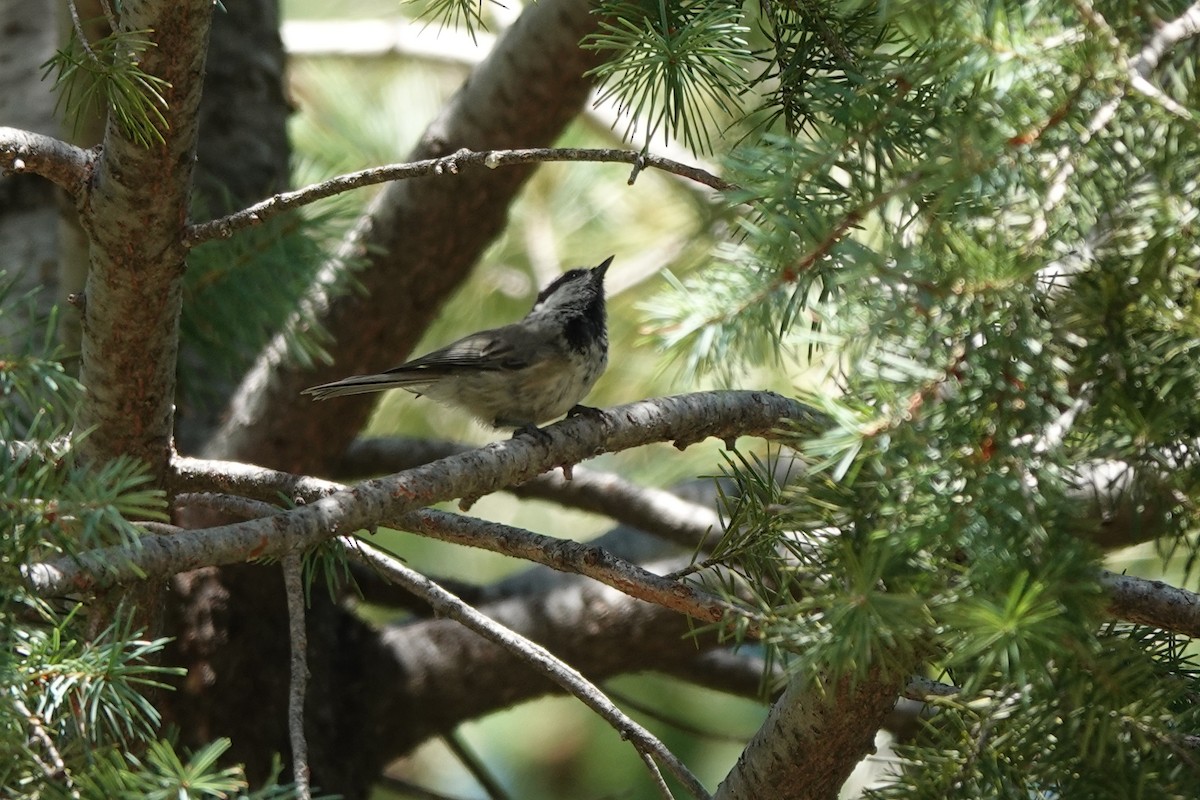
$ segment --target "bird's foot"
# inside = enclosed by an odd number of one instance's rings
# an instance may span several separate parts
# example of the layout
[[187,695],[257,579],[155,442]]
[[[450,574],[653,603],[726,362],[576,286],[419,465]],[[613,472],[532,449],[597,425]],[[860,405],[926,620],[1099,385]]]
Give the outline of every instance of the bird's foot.
[[566,416],[568,418],[580,416],[589,416],[597,419],[605,417],[605,412],[603,409],[577,404],[567,411]]
[[529,423],[515,429],[512,438],[515,439],[519,436],[524,435],[536,439],[540,444],[548,445],[551,441],[552,436],[534,424]]

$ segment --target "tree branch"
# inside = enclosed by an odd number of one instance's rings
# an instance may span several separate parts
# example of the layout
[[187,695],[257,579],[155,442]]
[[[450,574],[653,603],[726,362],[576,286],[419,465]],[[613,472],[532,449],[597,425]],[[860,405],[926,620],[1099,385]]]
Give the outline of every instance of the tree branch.
[[190,226],[186,236],[187,246],[194,246],[215,238],[230,238],[237,230],[259,224],[280,213],[357,188],[388,182],[427,176],[457,176],[462,168],[496,168],[506,166],[553,162],[623,163],[635,166],[628,182],[632,185],[639,170],[653,168],[683,177],[720,191],[736,189],[736,185],[702,169],[661,157],[629,150],[570,148],[536,148],[478,151],[463,148],[447,156],[366,169],[340,176],[297,190],[280,193],[225,217]]
[[41,767],[45,777],[54,785],[59,785],[66,789],[68,795],[78,800],[81,796],[59,750],[46,730],[41,718],[30,711],[19,695],[13,695],[9,701],[20,716],[24,718],[31,730],[31,738],[39,743],[46,752],[48,763],[30,749],[31,755]]
[[488,800],[511,800],[510,796],[489,769],[487,765],[468,745],[458,731],[452,731],[441,737],[444,743],[458,761],[486,793]]
[[[621,406],[606,412],[603,417],[577,416],[546,428],[547,441],[522,437],[450,456],[434,463],[352,486],[245,465],[177,457],[169,487],[172,492],[216,491],[275,503],[282,494],[308,506],[254,522],[142,539],[138,549],[109,548],[24,567],[27,585],[40,596],[90,590],[148,576],[162,576],[205,565],[233,563],[315,544],[336,531],[387,524],[545,564],[556,569],[587,575],[633,595],[709,622],[732,610],[694,587],[684,586],[617,559],[599,548],[546,537],[505,526],[415,510],[457,496],[486,494],[573,460],[655,441],[744,434],[769,435],[782,419],[810,420],[811,409],[767,392],[706,392]],[[1153,581],[1102,573],[1099,581],[1110,597],[1109,610],[1115,617],[1200,636],[1200,595]]]
[[[1111,27],[1100,13],[1086,0],[1075,0],[1075,6],[1084,20],[1095,33],[1106,40],[1116,59],[1124,67],[1129,85],[1138,91],[1160,102],[1172,113],[1191,119],[1191,114],[1165,95],[1149,81],[1149,76],[1167,50],[1184,39],[1200,33],[1200,3],[1195,3],[1176,19],[1161,27],[1147,41],[1138,55],[1131,60],[1127,60],[1124,48]],[[1055,153],[1039,218],[1033,222],[1031,240],[1040,239],[1047,231],[1049,214],[1065,197],[1069,182],[1075,171],[1075,164],[1072,159],[1089,141],[1107,127],[1114,117],[1126,93],[1121,90],[1116,92],[1095,111],[1085,129],[1073,140],[1064,145]]]
[[1163,93],[1161,89],[1149,80],[1149,76],[1158,65],[1166,52],[1183,40],[1200,35],[1200,1],[1193,4],[1178,17],[1158,27],[1153,36],[1149,38],[1139,53],[1129,64],[1130,82],[1133,87],[1144,94],[1158,101],[1169,111],[1186,120],[1194,118],[1191,112]]
[[0,127],[0,172],[7,174],[36,174],[51,181],[77,200],[82,198],[90,182],[95,162],[94,153],[53,137],[9,127]]
[[[614,474],[579,467],[572,470],[571,480],[567,480],[560,472],[549,472],[515,486],[506,487],[505,491],[518,497],[544,499],[568,507],[602,514],[618,522],[658,536],[692,550],[712,545],[721,534],[721,519],[713,508],[681,497],[673,491],[641,486]],[[465,445],[395,437],[356,439],[339,464],[335,475],[358,478],[400,471],[439,458],[470,449]]]
[[[395,520],[381,520],[380,525],[423,535],[433,539],[485,550],[538,563],[559,571],[588,577],[616,589],[629,596],[667,608],[707,622],[720,623],[734,616],[750,617],[749,612],[696,587],[654,574],[599,547],[544,535],[507,525],[428,509],[421,509],[404,514]],[[282,513],[283,509],[260,501],[222,495],[184,493],[177,496],[182,503],[200,502],[206,506],[249,517],[262,517]],[[752,636],[757,629],[752,621],[746,630]]]
[[291,650],[290,657],[290,678],[288,698],[288,726],[292,755],[292,771],[296,794],[298,800],[311,800],[310,775],[304,713],[306,691],[309,674],[307,659],[307,636],[305,624],[305,589],[302,572],[302,555],[294,550],[283,555],[282,559],[288,614]]
[[[667,608],[707,622],[721,623],[735,616],[753,619],[750,612],[696,587],[657,575],[597,547],[543,535],[506,525],[425,509],[406,514],[400,521],[405,529],[444,541],[480,548],[536,562],[560,571],[580,574],[612,587],[629,596]],[[755,636],[756,626],[752,623],[746,628],[749,635]]]
[[1135,623],[1148,625],[1184,634],[1193,638],[1200,637],[1200,595],[1159,581],[1118,574],[1104,570],[1099,574],[1099,581],[1106,594],[1108,601],[1107,612],[1116,618]]
[[1156,68],[1167,51],[1182,41],[1200,34],[1200,2],[1195,2],[1178,17],[1157,27],[1154,35],[1150,37],[1131,65],[1142,77],[1147,77]]
[[768,797],[778,800],[813,800],[817,798],[835,798],[855,765],[866,755],[874,751],[874,736],[891,710],[904,682],[874,669],[865,677],[856,681],[846,676],[831,682],[820,682],[807,675],[792,677],[784,693],[774,704],[766,720],[715,794],[716,800],[753,800]]
[[612,452],[658,441],[672,441],[681,448],[711,436],[725,440],[730,447],[740,435],[773,436],[787,423],[811,422],[815,413],[805,405],[769,392],[717,391],[643,401],[614,408],[599,415],[580,415],[546,427],[538,437],[520,436],[398,474],[361,483],[306,506],[264,519],[194,531],[170,537],[147,536],[134,548],[105,548],[50,563],[30,565],[25,576],[37,592],[80,591],[207,566],[235,563],[312,546],[332,536],[370,528],[413,510],[456,497],[475,498],[532,477],[557,466],[573,464],[604,452]]

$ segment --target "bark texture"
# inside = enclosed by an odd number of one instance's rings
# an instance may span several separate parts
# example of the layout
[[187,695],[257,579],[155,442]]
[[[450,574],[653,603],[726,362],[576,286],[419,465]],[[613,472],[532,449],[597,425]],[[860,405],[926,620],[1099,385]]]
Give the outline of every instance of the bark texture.
[[170,455],[174,405],[175,374],[185,252],[181,239],[187,216],[197,135],[197,119],[212,6],[207,0],[166,3],[144,0],[122,4],[121,25],[127,30],[154,30],[158,46],[146,48],[140,59],[142,70],[165,80],[162,140],[147,147],[133,141],[111,115],[94,184],[80,215],[91,244],[82,347],[82,376],[88,392],[78,420],[78,429],[92,431],[80,446],[91,461],[103,462],[122,454],[143,461],[162,484]]
[[764,722],[714,796],[715,800],[757,800],[768,797],[777,800],[835,800],[854,767],[862,758],[874,751],[874,735],[882,726],[904,684],[902,679],[873,670],[866,677],[855,682],[846,677],[820,684],[806,676],[794,676]]

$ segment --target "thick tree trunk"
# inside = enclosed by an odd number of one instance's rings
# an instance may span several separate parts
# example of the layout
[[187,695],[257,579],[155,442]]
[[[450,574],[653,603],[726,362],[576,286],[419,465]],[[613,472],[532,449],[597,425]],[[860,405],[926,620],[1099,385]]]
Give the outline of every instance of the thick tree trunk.
[[285,91],[286,56],[279,32],[280,20],[277,0],[228,3],[214,13],[210,46],[199,118],[200,134],[197,151],[196,194],[203,209],[213,215],[233,211],[288,187],[291,151],[286,126],[291,110]]
[[99,464],[121,455],[142,461],[161,485],[167,471],[173,427],[175,376],[185,252],[182,235],[187,219],[197,133],[197,118],[212,6],[203,0],[164,3],[150,0],[122,4],[121,24],[127,31],[154,30],[157,46],[144,49],[139,58],[141,70],[164,81],[161,140],[148,145],[132,140],[128,130],[110,115],[103,150],[81,220],[90,240],[90,264],[86,288],[81,375],[88,389],[76,427],[91,432],[79,445],[86,458]]

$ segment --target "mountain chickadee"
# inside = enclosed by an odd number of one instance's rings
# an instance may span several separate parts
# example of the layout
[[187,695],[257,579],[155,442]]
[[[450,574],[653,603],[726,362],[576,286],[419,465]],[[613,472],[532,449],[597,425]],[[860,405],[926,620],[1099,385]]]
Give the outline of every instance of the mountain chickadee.
[[613,256],[593,268],[569,269],[540,292],[531,311],[519,322],[476,333],[380,374],[354,376],[332,383],[311,387],[302,391],[318,400],[401,387],[419,396],[426,395],[439,402],[464,409],[492,427],[536,430],[536,425],[574,410],[607,367],[608,347],[603,279]]

